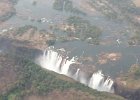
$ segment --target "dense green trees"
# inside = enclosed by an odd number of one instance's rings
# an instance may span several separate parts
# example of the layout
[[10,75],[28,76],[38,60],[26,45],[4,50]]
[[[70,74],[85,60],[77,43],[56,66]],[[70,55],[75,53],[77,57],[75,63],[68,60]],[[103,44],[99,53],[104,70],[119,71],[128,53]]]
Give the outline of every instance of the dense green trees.
[[[32,62],[27,60],[22,60],[21,58],[19,62],[19,58],[18,60],[18,64],[23,67],[17,67],[17,69],[16,69],[19,75],[18,74],[18,79],[19,79],[13,88],[5,94],[2,96],[0,97],[4,99],[5,98],[9,100],[16,100],[11,98],[15,98],[19,97],[18,98],[31,93],[44,94],[46,94],[50,92],[51,91],[56,90],[54,89],[65,90],[67,88],[71,88],[71,87],[73,84],[69,82],[62,80],[58,78],[52,74],[51,73],[53,72],[49,72],[45,70],[44,70],[40,67]],[[8,99],[9,98],[11,99]]]
[[108,100],[124,100],[120,97],[116,96],[112,94],[110,95],[107,93],[101,93],[79,83],[74,81],[71,78],[68,82],[68,80],[65,80],[61,77],[65,77],[64,76],[56,74],[57,73],[52,72],[42,68],[31,61],[20,57],[15,56],[17,57],[12,57],[12,59],[15,59],[16,63],[19,66],[15,66],[15,71],[16,71],[18,75],[18,79],[6,93],[0,94],[0,100],[23,100],[23,97],[33,94],[40,95],[46,95],[51,92],[55,90],[63,91],[66,90],[73,89],[76,91],[82,91],[86,93],[88,93],[96,97],[96,100],[101,99],[99,100],[104,100],[105,97],[106,99],[106,100],[110,99]]
[[73,26],[75,30],[76,31],[71,31],[71,35],[72,34],[77,37],[81,39],[81,40],[85,40],[89,42],[90,43],[95,44],[99,44],[99,37],[101,36],[102,32],[102,31],[99,27],[92,25],[86,20],[85,20],[80,17],[72,16],[68,18],[67,21],[69,26]]

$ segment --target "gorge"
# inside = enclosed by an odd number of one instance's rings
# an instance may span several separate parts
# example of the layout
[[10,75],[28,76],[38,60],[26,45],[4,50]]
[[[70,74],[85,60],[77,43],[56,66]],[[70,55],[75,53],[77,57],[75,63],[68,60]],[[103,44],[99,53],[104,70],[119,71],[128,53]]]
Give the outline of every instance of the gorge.
[[[66,51],[61,49],[56,49],[53,47],[47,47],[49,48],[45,50],[43,55],[38,59],[39,65],[43,66],[42,67],[51,71],[53,71],[59,74],[61,74],[69,77],[93,89],[95,89],[99,91],[104,91],[114,93],[114,89],[113,87],[114,81],[108,76],[104,76],[106,75],[102,74],[102,71],[94,72],[93,72],[92,76],[87,79],[79,73],[82,71],[79,68],[75,70],[76,73],[72,75],[71,73],[70,75],[71,71],[70,68],[72,65],[77,63],[78,61],[78,57],[73,57],[70,59],[67,55]],[[82,73],[84,73],[83,71]]]

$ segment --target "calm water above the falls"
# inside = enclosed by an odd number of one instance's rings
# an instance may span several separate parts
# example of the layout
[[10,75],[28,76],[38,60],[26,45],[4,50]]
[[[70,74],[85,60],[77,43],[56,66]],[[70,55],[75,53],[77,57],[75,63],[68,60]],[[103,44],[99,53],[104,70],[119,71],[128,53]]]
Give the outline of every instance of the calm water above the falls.
[[84,52],[83,56],[87,56],[95,58],[95,57],[97,58],[100,53],[113,53],[111,52],[117,53],[121,53],[122,55],[122,56],[119,61],[114,62],[110,62],[106,64],[101,65],[97,64],[95,63],[97,62],[92,63],[98,68],[96,69],[100,69],[104,71],[103,72],[113,77],[114,76],[115,76],[121,72],[127,72],[131,65],[136,63],[138,57],[139,60],[140,58],[140,47],[138,46],[130,46],[120,45],[119,48],[117,44],[115,45],[107,45],[109,46],[101,45],[90,45],[84,42],[78,41],[74,41],[72,42],[62,43],[58,43],[54,46],[57,48],[64,48],[68,51],[71,51],[70,56],[73,57],[71,56],[76,56],[76,55],[80,57],[82,55],[83,51],[84,51]]
[[[110,62],[107,64],[102,65],[96,64],[94,61],[93,63],[97,68],[98,69],[102,69],[104,73],[106,73],[111,76],[111,75],[116,76],[119,72],[123,71],[125,72],[129,69],[132,64],[136,63],[136,59],[138,58],[140,59],[140,46],[130,47],[124,45],[120,45],[119,48],[116,44],[110,45],[102,45],[96,46],[90,45],[86,43],[78,41],[73,41],[75,42],[60,43],[56,43],[55,47],[56,46],[58,48],[66,48],[66,50],[71,51],[70,57],[71,55],[71,57],[76,55],[80,57],[84,50],[84,52],[83,56],[90,56],[96,58],[101,53],[110,53],[115,52],[120,53],[122,54],[122,58],[118,61],[114,62]],[[33,6],[32,4],[33,0],[19,0],[19,2],[15,6],[17,13],[17,14],[8,20],[0,26],[0,29],[3,29],[11,27],[17,27],[27,25],[31,25],[35,26],[39,29],[45,29],[47,30],[49,25],[54,24],[58,24],[63,23],[64,20],[70,15],[75,15],[65,12],[60,12],[53,9],[52,8],[53,0],[47,0],[48,2],[43,1],[45,0],[40,0],[38,1],[36,6]],[[89,20],[91,23],[101,27],[103,30],[103,34],[102,38],[106,38],[104,37],[115,35],[111,33],[114,32],[116,32],[122,30],[122,31],[127,29],[130,26],[127,26],[127,22],[123,21],[124,22],[110,21],[104,17],[106,16],[104,16],[99,13],[100,14],[95,15],[83,16],[82,17]],[[36,21],[31,21],[31,19],[33,19],[37,20],[44,17],[50,21],[47,23],[40,23]],[[78,1],[79,0],[75,1],[78,2]]]

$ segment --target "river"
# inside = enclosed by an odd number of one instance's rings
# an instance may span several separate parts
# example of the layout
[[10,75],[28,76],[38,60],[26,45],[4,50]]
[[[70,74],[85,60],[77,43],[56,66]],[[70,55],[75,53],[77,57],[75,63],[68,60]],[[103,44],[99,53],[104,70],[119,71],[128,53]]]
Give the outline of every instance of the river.
[[[75,41],[63,43],[58,42],[55,45],[56,48],[64,48],[69,51],[71,51],[70,57],[71,56],[76,56],[74,55],[80,56],[84,50],[84,56],[88,56],[95,57],[104,52],[105,53],[110,53],[114,52],[123,54],[121,60],[115,62],[111,62],[107,64],[103,65],[101,65],[93,63],[97,68],[103,70],[104,73],[109,75],[112,76],[117,76],[122,70],[122,72],[126,72],[130,67],[131,65],[136,63],[136,58],[140,59],[140,47],[138,46],[131,46],[133,47],[128,46],[126,42],[127,38],[123,38],[122,35],[115,35],[119,33],[119,32],[123,32],[126,31],[129,26],[127,22],[123,21],[124,22],[110,20],[98,12],[96,10],[95,14],[88,14],[92,12],[86,12],[87,14],[87,16],[85,16],[81,15],[81,17],[86,19],[90,21],[90,23],[99,27],[103,30],[103,34],[101,38],[104,39],[104,38],[109,39],[111,38],[105,38],[108,37],[113,37],[115,42],[117,38],[124,39],[123,42],[123,43],[118,46],[116,42],[110,45],[90,45],[84,42],[80,41]],[[50,25],[54,25],[63,23],[66,19],[68,17],[71,15],[77,15],[75,14],[69,13],[62,11],[64,12],[61,12],[57,11],[52,8],[52,3],[53,5],[54,0],[41,0],[37,1],[37,4],[35,5],[32,4],[34,0],[19,0],[19,2],[15,5],[16,11],[17,12],[15,16],[12,17],[1,25],[0,24],[0,29],[6,29],[10,27],[16,28],[21,26],[30,25],[36,26],[39,29],[43,29],[48,30]],[[36,20],[38,20],[42,18],[46,18],[48,21],[44,23],[41,23]],[[77,3],[80,2],[80,0],[77,0]]]

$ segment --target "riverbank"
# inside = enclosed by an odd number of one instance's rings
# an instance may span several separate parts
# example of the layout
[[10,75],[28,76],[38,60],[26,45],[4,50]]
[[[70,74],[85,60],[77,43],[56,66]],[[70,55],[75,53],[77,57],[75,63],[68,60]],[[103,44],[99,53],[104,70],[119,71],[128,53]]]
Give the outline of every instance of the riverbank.
[[16,4],[17,0],[1,0],[0,3],[0,23],[1,23],[7,20],[12,16],[17,13],[16,12],[16,11],[14,7],[14,4]]

